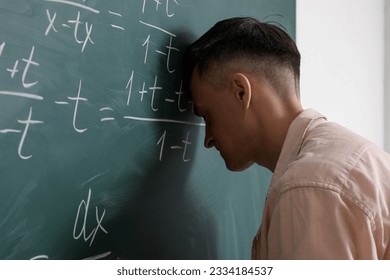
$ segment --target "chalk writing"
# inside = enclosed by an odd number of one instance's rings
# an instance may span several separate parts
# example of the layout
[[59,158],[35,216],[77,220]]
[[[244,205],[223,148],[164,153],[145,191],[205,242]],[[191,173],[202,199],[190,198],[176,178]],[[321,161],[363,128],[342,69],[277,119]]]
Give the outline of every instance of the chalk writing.
[[94,260],[103,259],[109,256],[110,254],[111,256],[111,251],[107,252],[100,254],[90,257],[85,258],[84,260]]
[[[32,90],[40,81],[30,79],[30,74],[34,66],[35,67],[39,67],[40,65],[34,58],[35,50],[35,46],[32,46],[30,51],[28,55],[24,58],[23,57],[15,60],[11,66],[5,69],[9,74],[10,79],[12,80],[18,77],[20,70],[19,66],[22,64],[22,73],[20,78],[20,82],[23,88],[27,90]],[[31,124],[32,125],[41,124],[45,122],[38,120],[32,119],[32,107],[30,107],[28,117],[27,119],[19,119],[16,121],[24,126],[21,128],[0,128],[0,134],[21,134],[21,135],[17,150],[19,158],[26,160],[31,158],[33,154],[25,154],[24,147]],[[19,98],[33,100],[44,100],[43,96],[33,93],[23,91],[9,90],[4,90],[0,89],[0,96],[6,96],[15,98]],[[4,41],[0,46],[0,58],[5,51],[6,44]],[[20,60],[22,62],[19,64]]]
[[[87,230],[87,225],[90,205],[91,195],[92,193],[90,188],[88,194],[87,200],[82,200],[79,205],[78,208],[73,230],[73,238],[77,240],[82,237],[85,242],[89,242],[89,246],[91,247],[99,230],[104,233],[108,234],[107,230],[102,226],[102,222],[106,212],[105,208],[99,218],[99,211],[97,205],[95,208],[95,219],[96,225],[93,229],[88,235]],[[79,219],[82,219],[81,222],[82,225],[80,230],[78,232]],[[81,217],[81,216],[83,211],[85,216]]]
[[174,12],[170,12],[170,1],[174,2],[177,6],[178,5],[180,4],[175,0],[166,0],[166,14],[168,17],[172,17],[174,16]]
[[130,102],[131,95],[133,83],[134,77],[134,71],[132,71],[128,82],[125,88],[126,89],[128,89],[128,95],[127,102],[127,106],[129,106]]
[[[130,108],[142,103],[149,105],[143,110],[146,116],[137,116],[131,113],[120,116],[122,119],[138,122],[172,124],[188,126],[205,126],[202,122],[184,120],[180,118],[158,117],[148,117],[148,113],[155,113],[161,111],[162,105],[172,104],[172,108],[179,113],[183,113],[189,110],[193,104],[185,96],[182,80],[168,90],[163,86],[162,73],[144,74],[144,69],[133,69],[128,72],[129,76],[124,86],[127,95],[124,105]],[[44,6],[42,34],[43,38],[54,40],[64,34],[68,36],[80,50],[81,55],[95,45],[95,26],[94,17],[86,17],[85,13],[99,15],[102,11],[85,3],[63,0],[44,0],[51,5]],[[135,41],[132,47],[141,48],[143,65],[146,67],[157,58],[164,61],[164,74],[174,74],[176,70],[174,62],[174,56],[180,53],[180,49],[175,45],[178,35],[158,23],[154,23],[150,18],[142,16],[134,21],[144,32],[142,41]],[[40,82],[35,71],[39,71],[41,64],[37,59],[39,52],[39,46],[31,45],[24,55],[8,60],[6,64],[0,64],[4,68],[3,75],[7,75],[9,79],[18,82],[23,90],[0,88],[0,97],[21,98],[31,102],[42,101],[49,96],[44,96],[36,89]],[[91,246],[95,245],[96,237],[101,234],[109,235],[104,225],[106,209],[91,205],[92,192],[90,188],[87,195],[78,205],[74,220],[72,235],[74,240],[80,240]],[[34,153],[30,152],[29,141],[30,131],[37,125],[45,125],[44,121],[35,118],[35,111],[32,103],[25,118],[17,118],[14,126],[0,127],[0,134],[12,137],[17,136],[17,154],[20,159],[25,160],[31,159]],[[86,82],[80,77],[75,88],[75,94],[68,94],[62,97],[55,96],[52,105],[70,107],[70,117],[74,131],[80,134],[87,133],[89,128],[84,126],[78,116],[83,107],[94,102],[92,98],[85,98],[84,93]],[[189,149],[192,144],[189,130],[181,137],[170,134],[165,129],[156,142],[158,152],[157,159],[162,162],[169,152],[178,154],[184,163],[190,162]],[[142,15],[148,8],[153,8],[157,12],[163,12],[167,18],[173,18],[179,6],[179,2],[175,0],[153,0],[153,6],[151,1],[143,0]],[[126,31],[126,22],[121,9],[108,9],[105,13],[109,21],[108,26],[115,32]],[[99,121],[107,123],[118,121],[114,106],[101,104],[97,109],[100,115]],[[8,54],[9,46],[3,40],[0,44],[0,59]],[[86,259],[102,259],[112,254],[108,251]],[[57,6],[68,6],[70,10],[63,14],[56,10]],[[42,259],[49,259],[49,255],[42,254],[30,258],[35,260]]]
[[[113,252],[110,251],[100,254],[85,258],[83,259],[86,260],[94,260],[103,259],[111,255],[111,253]],[[48,260],[50,259],[48,255],[41,254],[43,255],[38,255],[31,258],[29,259],[32,260]]]
[[[174,16],[174,12],[172,12],[171,7],[171,2],[176,3],[174,4],[179,5],[178,1],[176,0],[165,0],[165,13],[167,17],[172,17]],[[159,0],[158,0],[147,1],[149,2],[156,2],[154,3],[155,7],[155,11],[158,12],[159,10],[159,6],[164,4]],[[146,5],[147,0],[143,0],[142,11],[143,15],[145,13]]]
[[161,162],[162,158],[163,150],[165,145],[166,131],[166,129],[163,134],[159,140],[158,139],[157,145],[161,145],[159,156],[159,159]]
[[[125,28],[122,26],[120,26],[116,24],[110,24],[111,27],[115,29],[122,30],[120,31],[125,31]],[[108,11],[109,14],[117,17],[122,18],[122,14],[118,13],[119,12]]]
[[[189,162],[190,160],[187,156],[187,147],[192,144],[189,140],[189,132],[187,132],[186,137],[187,138],[183,140],[180,142],[184,145],[171,145],[170,148],[172,150],[183,150],[182,157],[183,162]],[[156,144],[162,146],[160,147],[159,156],[159,160],[162,161],[166,138],[167,131],[165,130],[163,134],[158,141]]]
[[[29,89],[38,84],[38,81],[28,82],[28,81],[27,77],[30,71],[29,71],[31,66],[35,66],[38,67],[39,63],[33,60],[34,52],[35,52],[35,48],[33,45],[30,52],[28,58],[24,58],[20,59],[25,63],[22,74],[21,79],[22,85],[25,89]],[[17,59],[11,67],[5,69],[8,73],[9,71],[10,78],[13,79],[15,78],[16,74],[20,71],[19,66],[19,59]],[[5,47],[5,43],[4,42],[0,47],[0,57]]]
[[183,162],[187,162],[191,160],[187,158],[187,150],[188,146],[192,144],[189,140],[189,132],[187,132],[186,137],[187,138],[183,140],[180,142],[184,145],[182,146],[171,146],[171,149],[182,149],[183,151],[182,156]]
[[36,62],[32,60],[35,48],[34,46],[33,46],[28,59],[23,58],[22,60],[27,63],[26,64],[25,67],[23,71],[22,77],[22,81],[23,87],[28,88],[30,88],[35,85],[38,84],[38,81],[33,82],[29,83],[26,82],[26,77],[29,69],[31,65],[35,66],[39,66],[39,63]]
[[[84,51],[88,43],[93,44],[92,35],[93,24],[86,22],[85,23],[81,21],[81,12],[77,10],[77,14],[74,19],[70,19],[65,22],[59,24],[61,27],[67,29],[73,29],[73,37],[76,43],[82,46],[81,48],[81,52],[85,52]],[[71,1],[61,0],[46,0],[44,1],[75,7],[85,11],[91,12],[96,14],[100,14],[100,11],[84,4],[79,3]],[[58,32],[58,28],[56,28],[55,23],[57,16],[56,12],[52,13],[46,8],[46,13],[48,21],[48,25],[45,31],[45,36],[48,36],[51,31]],[[85,32],[80,28],[84,25]]]
[[[79,83],[77,96],[73,97],[68,97],[68,99],[75,102],[73,113],[72,125],[73,125],[74,130],[78,132],[78,133],[82,133],[86,131],[88,129],[86,128],[78,128],[77,124],[77,117],[79,105],[80,100],[81,101],[86,102],[89,100],[86,98],[80,97],[81,94],[82,80],[80,80]],[[55,104],[60,105],[69,105],[69,102],[67,101],[55,101]]]
[[49,258],[49,256],[47,255],[39,255],[35,256],[29,259],[32,260],[48,260]]
[[[112,108],[108,107],[103,107],[102,109],[101,107],[99,111],[101,112],[105,112],[107,111],[109,112],[113,112],[114,110]],[[101,122],[109,121],[113,121],[116,119],[113,117],[103,117],[102,119],[101,117]]]
[[[139,101],[142,102],[144,101],[144,97],[149,93],[151,94],[150,103],[150,107],[153,112],[155,112],[159,110],[156,104],[155,99],[156,94],[165,89],[159,85],[159,80],[158,76],[155,76],[154,81],[152,86],[148,87],[145,81],[142,83],[142,87],[138,91],[139,97]],[[165,97],[163,101],[176,104],[177,110],[181,113],[185,112],[190,108],[192,108],[192,101],[190,100],[186,101],[182,98],[185,93],[183,90],[183,80],[181,80],[177,91],[171,93],[173,98]],[[128,92],[127,99],[127,106],[130,105],[133,88],[133,84],[136,78],[134,70],[133,70],[127,83],[125,88]],[[134,102],[137,100],[133,100]]]
[[23,130],[15,129],[2,129],[1,128],[0,133],[4,134],[13,133],[17,133],[17,134],[21,133],[22,135],[19,142],[18,149],[17,149],[19,157],[24,160],[30,159],[33,155],[24,155],[23,150],[24,145],[26,140],[27,134],[29,130],[30,125],[41,124],[45,122],[37,120],[32,120],[32,108],[30,107],[28,118],[25,120],[18,120],[17,122],[24,125],[24,126]]
[[24,92],[12,91],[6,91],[2,90],[4,91],[0,91],[0,95],[6,95],[10,96],[26,98],[28,99],[43,100],[43,97],[39,95],[35,94],[28,93]]
[[73,24],[74,24],[74,38],[77,43],[81,45],[82,43],[82,47],[81,52],[83,52],[85,48],[87,43],[90,42],[91,44],[95,44],[94,43],[91,38],[92,28],[93,28],[93,24],[88,25],[90,24],[87,22],[85,22],[85,38],[82,40],[78,39],[79,35],[79,25],[84,23],[80,21],[80,13],[78,10],[77,15],[77,16],[75,20],[68,20],[68,23]]
[[176,37],[176,35],[162,28],[152,24],[144,22],[144,21],[139,20],[140,23],[146,26],[151,27],[151,28],[162,32],[172,37]]
[[5,42],[4,41],[1,45],[0,43],[0,58],[1,56],[5,46]]
[[[146,81],[144,75],[136,76],[136,70],[131,70],[126,86],[127,96],[126,105],[136,102],[149,102],[151,112],[160,111],[161,101],[171,104],[176,104],[176,109],[180,113],[186,112],[192,105],[191,101],[182,97],[186,94],[183,90],[183,81],[178,85],[177,90],[170,93],[166,91],[160,83],[159,75],[154,75],[153,82]],[[55,4],[76,8],[73,18],[68,18],[64,21],[60,19],[56,11],[45,8],[45,15],[47,22],[43,35],[48,36],[52,33],[58,33],[60,28],[71,29],[74,41],[81,46],[82,53],[89,44],[94,45],[92,37],[93,23],[82,20],[82,12],[89,12],[95,14],[101,14],[99,10],[86,4],[84,0],[82,4],[75,1],[44,0],[53,4],[53,9]],[[150,51],[165,57],[166,65],[166,71],[170,74],[174,73],[176,69],[172,63],[172,54],[181,51],[173,45],[176,35],[163,27],[140,18],[136,21],[143,26],[147,33],[140,46],[144,48],[143,62],[147,65]],[[26,89],[30,89],[37,85],[40,81],[31,79],[30,75],[31,69],[41,66],[35,58],[36,48],[32,46],[28,55],[14,60],[13,64],[5,69],[12,80],[20,75],[21,85]],[[78,85],[77,96],[67,96],[65,100],[55,100],[54,105],[73,106],[72,127],[78,133],[84,133],[89,129],[80,125],[78,117],[82,104],[92,102],[82,95],[83,82],[80,78]],[[0,134],[22,134],[18,149],[19,158],[28,159],[33,155],[23,153],[23,148],[30,126],[45,122],[31,119],[32,106],[30,112],[30,118],[25,120],[18,120],[19,124],[24,124],[24,128],[0,128]],[[203,126],[203,123],[167,118],[152,118],[129,114],[122,117],[125,119],[134,121],[172,123],[186,125]],[[160,7],[165,6],[166,17],[172,18],[175,14],[172,4],[179,8],[179,1],[163,1],[153,0],[154,6],[149,2],[145,0],[142,3],[142,15],[149,7],[153,7],[157,13]],[[0,89],[0,96],[9,96],[34,100],[44,100],[43,95],[23,91]],[[110,9],[106,12],[111,16],[113,21],[110,25],[113,29],[124,31],[123,16],[121,12]],[[102,106],[98,109],[101,115],[100,122],[113,122],[117,120],[113,106]],[[158,34],[167,37],[167,43],[162,50],[153,41]],[[185,145],[172,145],[171,150],[183,149],[185,155],[187,151],[188,141],[183,140]],[[5,53],[6,43],[2,42],[0,46],[0,58]],[[134,89],[134,83],[137,78],[137,84],[142,85],[139,89]],[[134,99],[133,92],[138,92],[138,98]],[[155,35],[148,32],[153,30],[158,31]],[[140,81],[140,76],[145,80]],[[164,144],[160,148],[164,150]],[[187,161],[184,155],[184,162]]]
[[205,124],[201,122],[182,121],[180,120],[164,118],[151,118],[132,116],[128,115],[123,117],[125,119],[137,121],[148,122],[168,123],[177,124],[189,125],[194,126],[205,126]]
[[[181,51],[173,45],[177,35],[159,24],[153,23],[149,17],[141,18],[150,7],[156,12],[165,11],[165,17],[173,18],[180,4],[175,0],[150,0],[152,1],[142,0],[142,11],[140,18],[136,20],[145,32],[145,37],[138,46],[143,48],[143,64],[148,65],[151,53],[164,56],[166,73],[172,74],[176,71],[172,56]],[[83,13],[91,13],[99,16],[101,11],[85,2],[81,3],[76,1],[58,0],[44,0],[54,6],[45,9],[43,14],[48,23],[44,26],[44,36],[48,37],[52,33],[58,33],[67,29],[71,31],[74,42],[81,46],[81,54],[85,51],[88,45],[95,45],[92,35],[94,22],[83,20]],[[174,105],[173,109],[180,113],[188,112],[192,105],[192,101],[185,97],[182,79],[175,90],[169,90],[165,89],[158,74],[155,74],[151,80],[143,74],[143,69],[132,69],[125,87],[127,94],[125,105],[134,107],[138,103],[149,103],[150,112],[155,113],[159,111],[161,106],[167,107],[162,103]],[[0,96],[8,96],[42,101],[44,97],[40,94],[27,92],[40,82],[32,78],[31,71],[38,68],[41,64],[35,59],[36,49],[33,45],[25,57],[17,58],[5,70],[9,73],[9,77],[13,79],[20,77],[21,84],[27,91],[0,89]],[[60,106],[72,106],[72,126],[75,132],[82,134],[87,132],[88,127],[82,125],[82,120],[77,117],[84,104],[88,104],[93,101],[83,96],[83,80],[79,78],[77,94],[54,100],[54,104]],[[19,143],[18,152],[19,157],[23,159],[30,159],[32,155],[23,151],[29,129],[32,125],[45,123],[43,121],[33,120],[31,115],[33,110],[31,106],[29,118],[17,121],[25,127],[10,127],[0,128],[0,134],[20,134],[21,138]],[[205,126],[202,122],[187,121],[179,118],[139,116],[131,113],[120,117],[126,120],[146,122],[147,123],[154,122],[196,126]],[[126,29],[123,13],[118,8],[105,11],[112,21],[109,26],[116,30],[125,31]],[[99,106],[100,122],[114,122],[118,119],[113,107],[107,104],[109,106]],[[190,143],[188,139],[181,139],[181,145],[170,145],[170,150],[183,150],[183,162],[188,162],[187,151]],[[61,18],[55,9],[56,5],[76,8],[66,13],[67,18]],[[165,145],[165,134],[157,141],[160,145],[159,160],[162,160],[162,156]],[[7,47],[6,42],[0,42],[0,58],[5,54]],[[166,45],[157,44],[155,40],[161,41],[166,36]],[[71,14],[75,15],[69,18]]]
[[46,0],[44,1],[50,2],[63,4],[76,7],[82,9],[89,11],[93,13],[99,14],[100,12],[99,10],[95,9],[84,4],[79,3],[71,1],[63,0]]
[[142,46],[145,46],[144,64],[148,63],[147,62],[147,59],[149,51],[148,52],[149,48],[150,36],[149,34],[146,39],[143,43]]
[[28,159],[32,157],[32,155],[24,156],[22,153],[22,151],[29,127],[31,125],[43,123],[43,121],[33,120],[31,119],[32,115],[32,108],[30,107],[29,115],[27,120],[18,120],[18,122],[25,125],[20,142],[18,148],[18,155],[23,159]]
[[171,61],[171,57],[172,51],[180,52],[179,51],[179,49],[172,46],[172,35],[169,40],[169,45],[166,46],[167,52],[160,51],[156,50],[156,52],[161,54],[167,57],[166,60],[166,68],[169,73],[172,73],[176,71],[176,69],[172,69]]
[[47,36],[51,30],[52,30],[57,33],[59,31],[55,28],[54,23],[56,19],[57,14],[55,12],[54,15],[51,15],[49,10],[47,9],[46,8],[46,13],[49,23],[44,34],[46,35],[44,36]]
[[143,82],[143,85],[141,90],[139,90],[140,97],[140,101],[142,102],[144,97],[144,94],[148,93],[146,89],[145,91],[145,82]]
[[[184,93],[185,95],[185,92],[183,90],[183,80],[181,80],[180,85],[180,86],[179,90],[174,93],[178,96],[178,100],[177,103],[178,109],[180,112],[184,112],[188,110],[188,107],[182,107],[183,103],[182,105],[182,98],[181,98]],[[189,104],[192,104],[192,101],[190,101]]]
[[72,123],[74,128],[77,132],[82,133],[86,131],[87,129],[88,128],[81,129],[77,128],[76,125],[77,113],[78,111],[79,101],[88,101],[88,99],[80,97],[82,82],[82,80],[80,80],[78,90],[77,97],[68,97],[69,100],[75,101],[74,113],[73,114],[73,119]]
[[[163,33],[169,35],[169,44],[164,47],[168,50],[166,51],[167,52],[156,49],[155,52],[164,56],[166,56],[166,68],[169,73],[173,73],[177,69],[172,69],[171,61],[172,57],[172,51],[180,52],[178,51],[181,51],[177,48],[173,46],[173,38],[178,36],[176,34],[172,33],[167,30],[160,27],[156,25],[145,22],[141,20],[138,21],[143,25],[146,26]],[[148,55],[149,51],[149,47],[151,39],[151,35],[149,33],[147,37],[145,40],[142,44],[143,47],[145,47],[144,64],[148,63],[147,62]]]

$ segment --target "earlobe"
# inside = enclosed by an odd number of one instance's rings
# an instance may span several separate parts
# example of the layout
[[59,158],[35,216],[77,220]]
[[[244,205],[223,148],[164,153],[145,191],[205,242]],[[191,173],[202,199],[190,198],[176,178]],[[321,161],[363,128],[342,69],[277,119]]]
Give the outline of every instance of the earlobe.
[[245,110],[249,108],[251,100],[251,93],[252,95],[251,89],[251,85],[249,80],[247,76],[241,73],[235,73],[233,76],[233,81],[234,91],[236,95],[236,96],[242,103],[243,106]]

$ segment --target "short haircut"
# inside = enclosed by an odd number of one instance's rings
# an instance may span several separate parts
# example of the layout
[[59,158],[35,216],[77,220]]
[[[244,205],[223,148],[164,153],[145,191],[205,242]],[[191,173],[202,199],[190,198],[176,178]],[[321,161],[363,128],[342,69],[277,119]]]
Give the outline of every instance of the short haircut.
[[236,17],[220,21],[216,24],[197,40],[187,48],[184,61],[185,65],[186,77],[189,81],[194,70],[196,67],[200,75],[204,75],[211,66],[221,66],[221,71],[229,63],[236,63],[241,61],[239,64],[261,73],[271,84],[276,87],[278,83],[283,82],[283,75],[277,75],[283,70],[287,69],[293,72],[296,84],[296,88],[299,88],[300,66],[300,54],[294,41],[284,30],[273,24],[262,22],[251,17]]

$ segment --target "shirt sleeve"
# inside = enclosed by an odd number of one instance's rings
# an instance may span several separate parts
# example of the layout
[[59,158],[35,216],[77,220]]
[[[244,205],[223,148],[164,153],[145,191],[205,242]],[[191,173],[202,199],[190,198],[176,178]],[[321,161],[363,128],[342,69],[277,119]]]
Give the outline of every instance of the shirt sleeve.
[[361,207],[338,192],[330,189],[311,187],[295,187],[283,193],[275,207],[271,217],[266,239],[268,255],[268,259],[377,259],[372,223]]

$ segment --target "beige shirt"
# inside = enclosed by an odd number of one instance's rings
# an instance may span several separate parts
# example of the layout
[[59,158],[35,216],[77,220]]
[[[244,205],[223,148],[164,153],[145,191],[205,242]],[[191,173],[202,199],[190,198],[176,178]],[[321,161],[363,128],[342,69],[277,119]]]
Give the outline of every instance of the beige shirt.
[[294,120],[289,129],[269,189],[263,215],[262,225],[253,243],[252,259],[390,259],[390,155],[386,153],[365,139],[334,123],[329,122],[320,114],[312,110],[305,110]]

